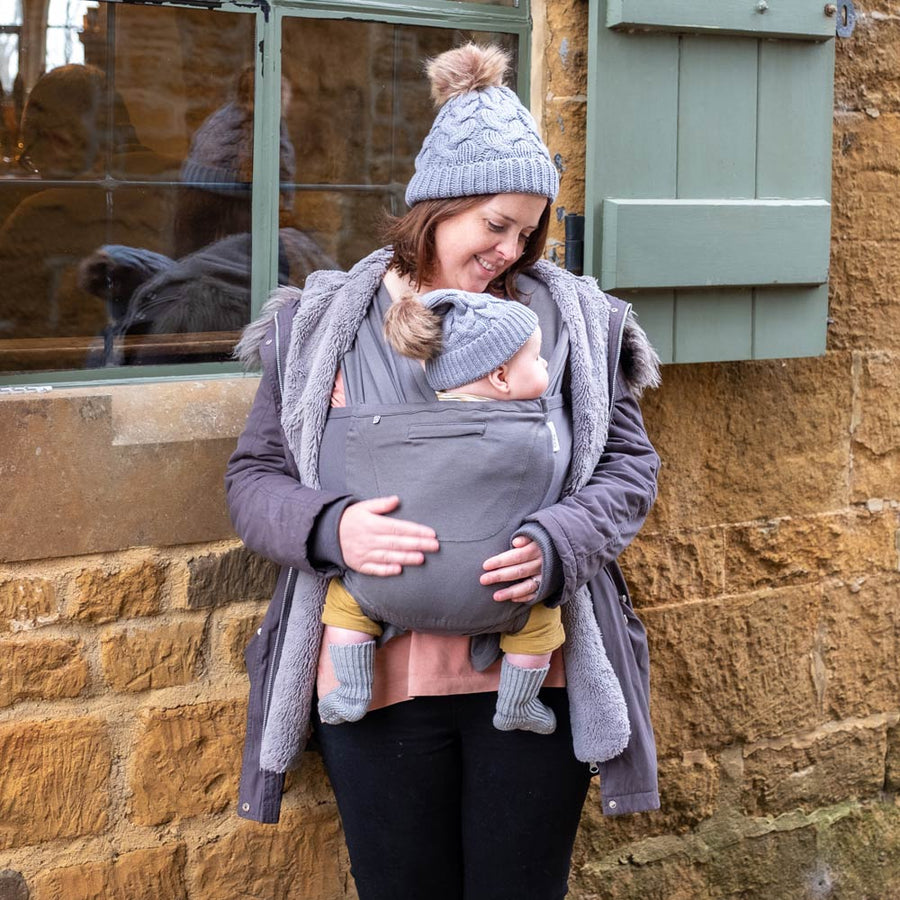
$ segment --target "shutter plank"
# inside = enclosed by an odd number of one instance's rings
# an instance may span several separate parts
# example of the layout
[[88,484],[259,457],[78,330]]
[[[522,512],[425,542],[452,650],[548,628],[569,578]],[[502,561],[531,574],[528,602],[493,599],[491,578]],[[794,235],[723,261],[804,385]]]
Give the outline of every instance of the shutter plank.
[[620,296],[632,304],[639,324],[644,330],[662,362],[669,363],[674,362],[674,327],[675,299],[673,291],[642,291],[638,292],[621,292]]
[[758,288],[755,292],[754,321],[754,358],[776,358],[814,356],[822,353],[826,342],[828,306],[828,285],[806,288]]
[[654,0],[608,0],[606,22],[610,29],[631,29],[747,35],[762,37],[789,37],[799,40],[824,41],[835,36],[836,19],[824,13],[825,3],[820,0],[791,0],[790,4],[775,0],[769,0],[764,11],[760,11],[759,0]]
[[826,282],[830,233],[830,206],[825,200],[795,201],[637,200],[609,199],[603,203],[604,229],[600,280],[602,289],[613,291],[617,289],[792,284],[820,284]]
[[760,47],[759,119],[758,136],[758,197],[813,197],[830,199],[831,171],[831,137],[833,117],[832,75],[834,64],[834,41],[824,45],[807,45],[788,42],[763,42]]
[[[678,65],[678,40],[677,36],[655,35],[639,42],[630,41],[626,36],[609,33],[605,41],[596,76],[603,92],[596,134],[599,149],[588,162],[597,183],[606,184],[610,180],[627,180],[630,195],[638,197],[674,197],[676,184]],[[623,109],[640,110],[640,115],[628,116],[615,115],[614,111]]]
[[758,59],[757,42],[711,37],[683,37],[681,44],[678,107],[678,151],[677,196],[696,198],[751,198],[755,197],[757,77]]
[[719,291],[679,291],[676,295],[674,357],[675,362],[700,362],[749,359],[752,355],[752,327],[753,305],[752,289],[746,288],[739,291],[730,291],[724,294]]

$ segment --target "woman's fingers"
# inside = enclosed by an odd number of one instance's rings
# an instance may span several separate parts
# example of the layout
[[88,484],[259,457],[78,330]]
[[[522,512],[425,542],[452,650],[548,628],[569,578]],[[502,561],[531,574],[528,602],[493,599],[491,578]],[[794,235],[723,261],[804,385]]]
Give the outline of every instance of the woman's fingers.
[[493,593],[493,600],[500,602],[506,601],[517,602],[529,602],[537,597],[540,584],[539,578],[535,577],[519,582]]
[[366,510],[378,514],[382,514],[393,511],[399,504],[399,497],[395,495],[360,501],[352,506],[360,510]]
[[488,584],[506,581],[519,580],[539,574],[542,563],[542,557],[540,549],[537,544],[529,539],[525,539],[525,543],[520,546],[494,556],[486,560],[483,565],[485,572],[481,577],[481,584]]
[[397,519],[384,515],[398,507],[399,499],[395,496],[362,501],[350,505],[343,513],[339,526],[339,540],[345,563],[352,569],[367,574],[386,576],[401,574],[404,565],[421,565],[424,561],[424,553],[438,551],[439,545],[434,530],[430,527],[406,520]]
[[352,505],[348,510],[359,507],[361,512],[367,512],[377,517],[377,521],[370,524],[375,533],[382,535],[391,535],[401,537],[417,537],[435,540],[436,534],[433,528],[411,521],[384,516],[398,507],[400,498],[393,496],[364,501]]
[[402,566],[396,564],[390,565],[386,564],[366,563],[359,571],[363,574],[378,576],[382,577],[398,575],[402,573]]
[[480,583],[484,585],[507,583],[507,586],[493,593],[493,600],[501,601],[525,602],[535,598],[539,589],[542,570],[542,555],[539,547],[532,540],[522,537],[518,537],[513,541],[514,547],[485,561],[483,567],[486,571],[480,578]]

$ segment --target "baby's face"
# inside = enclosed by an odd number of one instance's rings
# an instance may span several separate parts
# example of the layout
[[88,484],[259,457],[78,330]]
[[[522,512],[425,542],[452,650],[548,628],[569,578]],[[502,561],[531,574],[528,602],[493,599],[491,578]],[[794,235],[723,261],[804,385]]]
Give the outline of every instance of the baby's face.
[[509,361],[507,378],[510,388],[508,399],[515,400],[534,399],[541,396],[548,387],[548,363],[540,354],[541,348],[541,329],[538,327],[525,344]]

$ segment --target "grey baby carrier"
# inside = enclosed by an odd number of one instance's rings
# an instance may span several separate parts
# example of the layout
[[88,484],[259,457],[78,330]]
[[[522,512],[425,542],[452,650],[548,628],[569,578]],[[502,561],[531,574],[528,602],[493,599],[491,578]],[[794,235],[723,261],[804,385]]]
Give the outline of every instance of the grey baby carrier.
[[547,400],[464,402],[453,401],[389,405],[360,405],[340,411],[351,418],[346,431],[346,490],[357,497],[400,496],[401,504],[393,516],[433,526],[440,544],[440,551],[427,554],[423,566],[406,566],[400,576],[385,578],[348,571],[343,579],[347,588],[369,617],[407,630],[451,632],[468,635],[521,629],[528,615],[527,606],[493,601],[497,585],[485,587],[478,582],[484,560],[510,548],[512,538],[526,516],[555,499],[547,497],[553,474],[556,435],[548,412],[562,405],[561,396]]

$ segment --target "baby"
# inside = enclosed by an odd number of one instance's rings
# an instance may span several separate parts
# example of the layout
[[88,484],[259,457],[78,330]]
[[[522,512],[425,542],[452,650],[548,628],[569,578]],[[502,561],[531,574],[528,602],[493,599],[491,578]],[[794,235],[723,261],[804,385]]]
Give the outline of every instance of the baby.
[[[430,292],[418,299],[408,295],[392,305],[385,318],[384,330],[387,340],[400,354],[424,361],[426,379],[441,401],[527,400],[539,398],[548,386],[547,362],[540,356],[541,336],[537,315],[521,303],[488,295],[448,289]],[[526,624],[517,633],[502,634],[500,646],[504,653],[493,725],[500,730],[520,729],[545,734],[554,732],[556,724],[554,712],[536,697],[549,670],[551,652],[563,644],[565,637],[559,608],[551,609],[539,603],[531,607]],[[338,578],[330,581],[323,613],[324,635],[339,686],[321,698],[317,707],[322,721],[331,724],[357,721],[364,716],[372,697],[375,638],[383,634],[380,626],[366,615]]]

